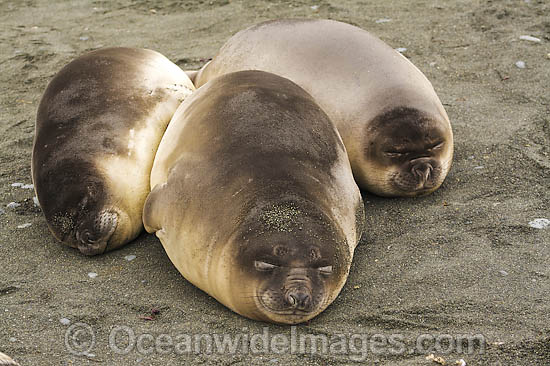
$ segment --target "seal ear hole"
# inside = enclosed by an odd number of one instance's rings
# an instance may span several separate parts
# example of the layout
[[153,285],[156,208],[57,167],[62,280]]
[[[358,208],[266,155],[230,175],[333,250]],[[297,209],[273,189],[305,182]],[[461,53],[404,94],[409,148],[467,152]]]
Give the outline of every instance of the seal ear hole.
[[333,270],[333,267],[331,266],[325,266],[323,267],[319,267],[318,270],[319,270],[321,274],[328,275],[332,274]]
[[270,271],[277,267],[277,266],[266,262],[258,261],[254,261],[254,265],[256,270],[261,271]]

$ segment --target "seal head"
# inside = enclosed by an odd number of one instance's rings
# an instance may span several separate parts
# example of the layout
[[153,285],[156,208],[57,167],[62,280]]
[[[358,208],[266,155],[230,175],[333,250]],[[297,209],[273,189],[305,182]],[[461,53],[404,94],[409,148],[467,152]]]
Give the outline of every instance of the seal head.
[[404,196],[408,197],[426,195],[437,189],[443,182],[450,168],[453,154],[453,142],[450,124],[441,123],[442,117],[434,119],[429,114],[417,109],[402,107],[398,107],[382,113],[367,125],[365,129],[365,141],[363,154],[364,174],[359,178],[369,191],[382,196]]
[[295,324],[309,320],[321,312],[334,300],[347,276],[351,258],[345,238],[341,231],[326,217],[311,205],[296,205],[292,201],[268,206],[260,215],[260,220],[250,221],[247,232],[240,236],[236,258],[240,271],[235,271],[229,274],[242,284],[242,291],[232,298],[232,302],[240,303],[237,307],[240,313],[253,318],[276,323]]

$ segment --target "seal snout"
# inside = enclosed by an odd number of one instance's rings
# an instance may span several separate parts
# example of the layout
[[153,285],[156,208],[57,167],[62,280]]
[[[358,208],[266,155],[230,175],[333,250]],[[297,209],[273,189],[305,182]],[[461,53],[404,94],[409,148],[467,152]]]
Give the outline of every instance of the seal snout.
[[313,299],[311,287],[311,281],[303,269],[293,269],[287,278],[283,290],[283,298],[286,307],[290,309],[299,310],[308,312],[312,310],[313,306]]
[[416,178],[419,185],[423,187],[429,182],[432,175],[434,169],[432,163],[432,159],[428,158],[417,158],[410,161],[412,166],[411,170],[413,174]]
[[105,210],[97,215],[94,219],[83,222],[75,233],[78,248],[84,255],[93,255],[102,254],[105,250],[111,237],[116,229],[118,221],[118,216],[116,212]]
[[310,311],[311,309],[312,299],[311,292],[305,286],[292,288],[286,291],[285,297],[285,301],[288,307],[294,309],[305,311]]

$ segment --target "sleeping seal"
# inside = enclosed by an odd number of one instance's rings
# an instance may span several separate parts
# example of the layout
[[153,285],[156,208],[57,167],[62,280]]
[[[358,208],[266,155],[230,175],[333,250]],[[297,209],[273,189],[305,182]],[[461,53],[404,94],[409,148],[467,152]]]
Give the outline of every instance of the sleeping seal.
[[220,75],[241,70],[263,70],[288,78],[309,92],[337,126],[346,147],[355,178],[360,187],[382,196],[413,196],[427,194],[437,189],[442,183],[450,169],[453,152],[453,136],[448,117],[430,82],[410,61],[376,37],[357,27],[335,20],[281,20],[265,22],[241,31],[228,40],[215,57],[193,77],[197,87]]
[[69,63],[50,82],[39,104],[32,157],[32,175],[37,196],[51,231],[56,238],[88,255],[99,254],[123,245],[137,236],[143,228],[141,216],[145,199],[149,191],[149,178],[155,152],[170,119],[179,105],[195,88],[182,70],[159,53],[147,49],[109,48],[90,52]]
[[305,91],[287,79],[260,71],[243,71],[222,76],[201,87],[178,108],[160,144],[151,173],[152,191],[146,200],[143,217],[146,230],[158,236],[172,262],[185,278],[237,313],[250,318],[269,322],[295,324],[312,318],[321,312],[336,298],[347,278],[354,250],[363,231],[364,209],[360,192],[354,181],[343,143],[329,118]]

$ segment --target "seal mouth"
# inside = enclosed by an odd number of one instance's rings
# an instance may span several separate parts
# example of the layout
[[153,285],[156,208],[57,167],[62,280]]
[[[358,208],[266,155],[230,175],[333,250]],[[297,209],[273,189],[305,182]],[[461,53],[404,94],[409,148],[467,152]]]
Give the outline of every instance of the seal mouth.
[[108,245],[109,239],[111,238],[117,227],[118,221],[118,214],[111,210],[104,210],[98,214],[90,225],[83,224],[80,229],[75,232],[75,236],[78,248],[82,254],[91,256],[104,253]]

